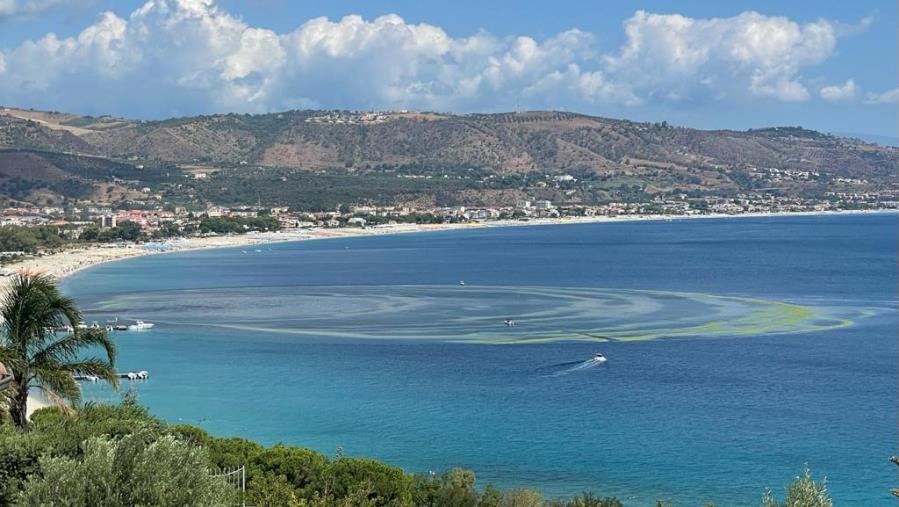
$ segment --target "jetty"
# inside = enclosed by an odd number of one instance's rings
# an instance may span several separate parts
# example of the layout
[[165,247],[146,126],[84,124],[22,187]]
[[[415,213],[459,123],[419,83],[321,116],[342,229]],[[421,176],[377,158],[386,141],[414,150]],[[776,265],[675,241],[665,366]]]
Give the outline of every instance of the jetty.
[[[149,379],[149,373],[145,369],[137,372],[118,372],[114,375],[119,379],[132,380],[145,380]],[[74,380],[79,381],[98,382],[100,378],[94,375],[73,375]]]

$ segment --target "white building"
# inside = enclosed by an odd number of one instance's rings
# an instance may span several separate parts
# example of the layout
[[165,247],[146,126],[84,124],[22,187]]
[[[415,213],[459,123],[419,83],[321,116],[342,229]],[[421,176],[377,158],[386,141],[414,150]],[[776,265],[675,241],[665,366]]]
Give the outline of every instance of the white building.
[[117,216],[110,214],[108,215],[102,215],[97,218],[97,225],[102,229],[116,227],[117,225]]

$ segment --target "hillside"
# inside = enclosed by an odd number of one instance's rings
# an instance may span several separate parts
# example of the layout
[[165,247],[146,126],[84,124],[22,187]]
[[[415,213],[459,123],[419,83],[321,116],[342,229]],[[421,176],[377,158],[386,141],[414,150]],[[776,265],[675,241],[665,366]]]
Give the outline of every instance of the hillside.
[[[448,192],[458,197],[461,191],[478,202],[490,199],[485,190],[512,190],[505,197],[514,198],[524,189],[519,183],[537,174],[576,175],[578,180],[596,183],[570,200],[582,202],[620,197],[624,189],[651,195],[677,191],[728,194],[749,189],[774,187],[786,194],[818,194],[828,190],[872,191],[895,187],[899,170],[899,150],[795,127],[784,127],[745,131],[707,131],[669,126],[665,123],[641,123],[562,112],[535,112],[462,115],[406,112],[295,111],[256,115],[231,114],[144,121],[5,108],[0,109],[0,147],[105,157],[121,164],[188,167],[193,171],[211,171],[242,178],[268,178],[266,171],[307,171],[337,175],[393,174],[399,172],[411,177],[438,176],[445,178],[469,169],[478,171],[477,185],[461,184],[435,190],[426,200],[435,201],[435,192]],[[439,186],[422,183],[390,194],[403,194],[403,203]],[[811,173],[801,177],[772,177],[772,170]],[[858,180],[853,188],[833,184],[842,179]],[[75,176],[93,177],[75,170]],[[36,175],[43,163],[35,162]],[[377,194],[363,199],[378,201]]]

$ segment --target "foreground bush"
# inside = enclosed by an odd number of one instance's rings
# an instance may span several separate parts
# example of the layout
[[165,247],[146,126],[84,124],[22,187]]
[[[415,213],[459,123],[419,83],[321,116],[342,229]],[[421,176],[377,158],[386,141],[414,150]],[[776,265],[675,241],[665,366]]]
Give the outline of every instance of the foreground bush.
[[796,477],[794,480],[786,489],[784,502],[778,502],[769,489],[766,493],[762,502],[762,507],[834,507],[827,491],[826,484],[826,479],[817,484],[811,477],[810,470],[806,467],[802,476]]
[[[10,421],[0,419],[0,505],[85,507],[154,506],[188,506],[249,505],[265,507],[624,507],[615,497],[598,497],[588,492],[566,500],[545,500],[537,491],[518,489],[503,492],[490,486],[477,488],[475,473],[457,468],[444,474],[416,475],[371,459],[352,457],[328,457],[312,450],[281,445],[266,448],[243,438],[216,438],[199,428],[186,425],[169,425],[153,417],[128,396],[120,405],[86,405],[68,416],[56,408],[39,410],[26,428],[18,431]],[[815,484],[807,471],[787,488],[783,504],[767,493],[762,507],[833,507],[823,484]],[[246,467],[246,495],[241,499],[236,488],[215,477],[216,469]]]
[[212,476],[208,467],[208,458],[204,449],[190,445],[170,435],[154,438],[150,432],[141,432],[116,440],[104,437],[94,437],[84,442],[82,456],[78,458],[45,456],[39,459],[39,472],[29,476],[15,503],[22,506],[118,507],[127,505],[166,506],[186,505],[215,507],[232,504],[236,491],[222,480]]

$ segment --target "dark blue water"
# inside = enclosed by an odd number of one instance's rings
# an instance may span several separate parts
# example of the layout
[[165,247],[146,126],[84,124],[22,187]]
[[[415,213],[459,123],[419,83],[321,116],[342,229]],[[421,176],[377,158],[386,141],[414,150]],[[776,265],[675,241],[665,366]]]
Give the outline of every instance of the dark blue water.
[[[268,444],[280,442],[373,457],[420,472],[459,466],[475,470],[482,483],[540,488],[548,496],[573,494],[586,489],[627,499],[627,505],[649,505],[661,497],[681,504],[756,505],[767,486],[778,492],[807,463],[817,477],[825,475],[839,505],[893,505],[888,488],[896,486],[896,468],[886,460],[897,451],[896,215],[649,222],[487,229],[283,244],[248,250],[218,250],[141,258],[96,267],[64,281],[64,287],[96,318],[142,318],[158,323],[151,332],[118,334],[121,370],[148,369],[153,379],[138,386],[140,400],[164,419],[198,424],[219,435],[241,435]],[[602,366],[589,360],[599,350],[610,359]],[[504,318],[517,318],[516,327],[501,325]],[[494,345],[484,343],[529,341],[537,343]],[[107,396],[90,387],[88,396]]]

